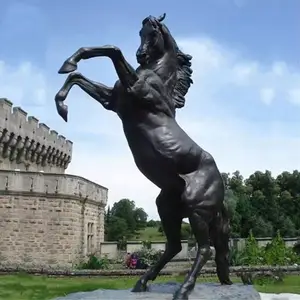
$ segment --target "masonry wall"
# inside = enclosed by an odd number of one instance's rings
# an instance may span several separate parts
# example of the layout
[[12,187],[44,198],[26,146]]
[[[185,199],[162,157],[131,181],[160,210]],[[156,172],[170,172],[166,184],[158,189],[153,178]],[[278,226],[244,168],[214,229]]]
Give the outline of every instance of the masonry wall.
[[[104,239],[104,209],[107,202],[107,189],[103,187],[78,176],[43,173],[27,172],[0,171],[0,264],[30,266],[58,266],[62,267],[69,266],[79,263],[87,254],[100,251],[100,244]],[[92,247],[88,247],[88,224],[93,224]]]

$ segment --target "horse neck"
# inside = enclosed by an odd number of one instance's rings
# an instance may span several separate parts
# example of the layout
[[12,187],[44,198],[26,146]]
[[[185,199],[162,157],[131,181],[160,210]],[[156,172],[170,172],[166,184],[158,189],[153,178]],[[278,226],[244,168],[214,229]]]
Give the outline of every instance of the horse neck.
[[172,94],[176,84],[177,80],[177,45],[168,28],[163,24],[161,29],[163,33],[165,45],[165,54],[162,58],[161,60],[162,68],[158,73],[158,74],[163,81],[165,85],[166,85],[170,95]]
[[155,73],[160,77],[165,86],[166,86],[169,93],[170,94],[172,93],[176,84],[177,76],[177,63],[176,58],[168,53],[167,53],[158,61],[157,66],[155,69]]

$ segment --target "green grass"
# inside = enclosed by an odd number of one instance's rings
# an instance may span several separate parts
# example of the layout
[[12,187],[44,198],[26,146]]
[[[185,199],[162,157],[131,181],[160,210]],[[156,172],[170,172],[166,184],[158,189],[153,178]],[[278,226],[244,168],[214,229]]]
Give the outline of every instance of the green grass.
[[138,231],[138,232],[135,237],[132,238],[132,240],[139,240],[143,241],[147,240],[152,241],[165,241],[166,239],[164,235],[158,231],[158,227],[146,227],[145,229]]
[[[82,291],[90,291],[102,288],[111,289],[122,289],[131,288],[139,277],[121,277],[120,279],[103,277],[94,278],[86,278],[76,277],[71,278],[63,277],[58,278],[43,276],[34,276],[23,274],[16,275],[0,275],[0,300],[49,300],[57,297],[66,295],[70,293]],[[274,293],[295,293],[300,294],[300,276],[286,276],[283,283],[277,284],[270,284],[262,286],[255,286],[259,292]],[[161,276],[157,278],[156,282],[183,281],[183,277],[179,276]],[[217,282],[217,278],[200,278],[198,282]],[[238,278],[233,278],[233,282],[240,282]]]

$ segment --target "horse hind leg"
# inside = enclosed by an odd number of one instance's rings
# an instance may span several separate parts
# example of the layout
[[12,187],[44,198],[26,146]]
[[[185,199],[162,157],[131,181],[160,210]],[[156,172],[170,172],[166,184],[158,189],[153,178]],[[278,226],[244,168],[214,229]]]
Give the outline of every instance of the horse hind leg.
[[211,239],[215,249],[215,260],[217,272],[217,275],[221,284],[227,285],[231,285],[232,283],[229,277],[229,264],[230,266],[229,257],[229,221],[227,216],[226,209],[223,204],[221,213],[214,220],[211,225],[210,234]]
[[189,219],[193,234],[194,234],[198,245],[198,249],[194,263],[191,269],[184,282],[178,291],[174,294],[173,300],[186,300],[194,288],[198,276],[201,270],[211,256],[210,244],[209,239],[209,220],[204,212],[195,210],[190,214]]
[[158,211],[161,221],[162,226],[167,239],[166,248],[163,254],[155,265],[150,268],[137,282],[131,292],[143,292],[147,290],[147,283],[149,280],[154,281],[159,273],[172,258],[182,250],[181,241],[181,226],[182,222],[181,209],[176,207],[176,203],[180,204],[180,196],[178,196],[178,200],[174,199],[174,195],[162,191],[156,200]]

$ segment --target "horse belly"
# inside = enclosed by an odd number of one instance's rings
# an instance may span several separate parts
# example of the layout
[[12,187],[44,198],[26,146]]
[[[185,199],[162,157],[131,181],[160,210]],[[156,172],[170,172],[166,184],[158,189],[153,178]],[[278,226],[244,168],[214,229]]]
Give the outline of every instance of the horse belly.
[[170,161],[175,168],[178,173],[183,174],[193,172],[197,168],[200,161],[201,151],[199,147],[186,135],[182,134],[181,130],[161,130],[163,128],[160,128],[161,131],[156,136],[154,148],[159,152],[161,156]]
[[164,188],[171,183],[174,184],[178,183],[177,181],[181,180],[177,173],[171,158],[161,155],[149,140],[145,136],[141,136],[137,133],[134,135],[127,135],[127,140],[133,156],[136,165],[143,175],[160,188]]
[[157,186],[162,189],[163,189],[170,185],[178,184],[181,180],[177,173],[171,160],[158,154],[158,153],[149,148],[144,151],[138,151],[137,153],[133,153],[136,165],[141,172],[152,182]]

